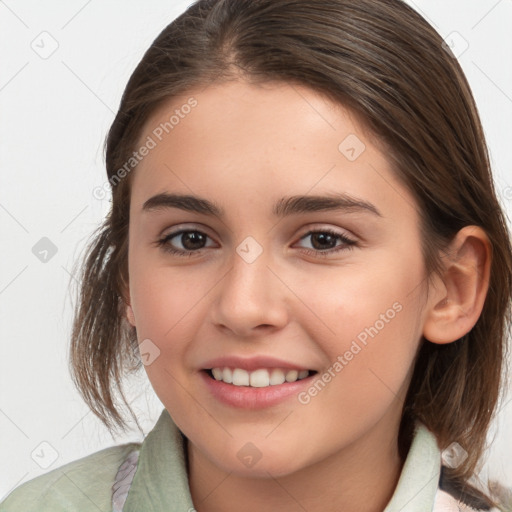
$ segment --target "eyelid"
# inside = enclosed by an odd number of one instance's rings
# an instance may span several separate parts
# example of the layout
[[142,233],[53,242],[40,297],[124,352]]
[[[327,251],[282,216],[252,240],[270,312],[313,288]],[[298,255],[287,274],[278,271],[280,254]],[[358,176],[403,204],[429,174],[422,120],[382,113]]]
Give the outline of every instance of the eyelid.
[[215,238],[211,234],[211,229],[207,226],[203,224],[199,223],[182,223],[165,228],[158,236],[160,238],[164,238],[172,234],[176,234],[181,231],[199,231],[209,236],[211,238]]
[[297,237],[297,241],[312,233],[319,232],[329,232],[337,236],[341,236],[351,240],[355,243],[359,243],[362,239],[352,231],[345,228],[341,228],[340,226],[320,224],[311,224],[305,227]]

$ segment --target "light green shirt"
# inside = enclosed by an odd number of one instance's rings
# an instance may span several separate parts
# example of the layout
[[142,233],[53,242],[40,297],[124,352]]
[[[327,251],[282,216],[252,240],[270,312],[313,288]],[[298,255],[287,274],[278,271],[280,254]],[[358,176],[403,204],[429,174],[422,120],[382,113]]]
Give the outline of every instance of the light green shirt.
[[[186,467],[186,446],[184,437],[172,420],[168,412],[164,409],[157,423],[142,443],[130,443],[105,449],[51,471],[19,486],[0,505],[0,512],[67,512],[71,511],[112,512],[112,487],[119,469],[130,453],[139,450],[138,460],[133,466],[132,476],[128,475],[121,483],[129,491],[122,512],[191,512],[195,511],[190,492]],[[441,464],[441,456],[435,437],[425,426],[417,422],[414,437],[395,491],[384,512],[428,512],[446,510],[472,510],[457,507],[455,500],[438,488]],[[125,464],[126,469],[118,473],[124,478],[130,468]]]

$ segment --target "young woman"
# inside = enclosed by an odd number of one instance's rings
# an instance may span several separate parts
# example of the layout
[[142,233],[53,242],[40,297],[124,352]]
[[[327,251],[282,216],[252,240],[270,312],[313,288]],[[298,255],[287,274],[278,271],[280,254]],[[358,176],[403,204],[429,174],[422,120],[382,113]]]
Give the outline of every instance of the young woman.
[[125,424],[113,394],[126,374],[142,366],[165,409],[145,442],[112,447],[43,475],[19,487],[0,506],[0,511],[88,510],[228,512],[238,510],[409,512],[452,510],[508,510],[504,488],[482,485],[475,476],[499,397],[510,316],[512,252],[504,216],[496,197],[483,133],[470,89],[454,56],[429,24],[401,0],[199,0],[163,31],[146,53],[128,83],[106,143],[106,166],[113,199],[110,213],[89,248],[83,269],[81,299],[76,315],[72,343],[73,376],[88,405],[109,428]]

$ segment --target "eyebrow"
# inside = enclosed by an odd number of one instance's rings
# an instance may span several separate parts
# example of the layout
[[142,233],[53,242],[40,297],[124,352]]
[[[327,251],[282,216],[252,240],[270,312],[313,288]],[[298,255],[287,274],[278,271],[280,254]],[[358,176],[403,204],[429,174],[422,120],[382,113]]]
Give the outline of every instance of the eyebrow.
[[[300,195],[280,198],[274,205],[272,209],[273,216],[282,217],[310,212],[331,211],[337,211],[371,213],[379,217],[383,217],[379,210],[370,202],[342,193],[334,193],[325,195]],[[146,200],[141,208],[143,212],[161,211],[166,209],[175,208],[191,212],[223,218],[226,212],[218,204],[207,199],[191,195],[160,193]]]

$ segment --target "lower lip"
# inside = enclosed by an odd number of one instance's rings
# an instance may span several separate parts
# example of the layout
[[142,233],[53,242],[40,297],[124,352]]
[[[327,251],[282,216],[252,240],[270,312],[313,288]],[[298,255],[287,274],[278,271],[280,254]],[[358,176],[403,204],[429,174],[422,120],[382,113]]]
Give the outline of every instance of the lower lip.
[[309,376],[303,379],[290,383],[286,382],[279,385],[273,385],[266,387],[237,386],[220,381],[215,380],[205,371],[200,371],[201,376],[213,396],[222,403],[235,407],[243,409],[260,409],[272,406],[282,402],[291,396],[296,395],[306,387],[310,385],[311,381],[315,374]]

